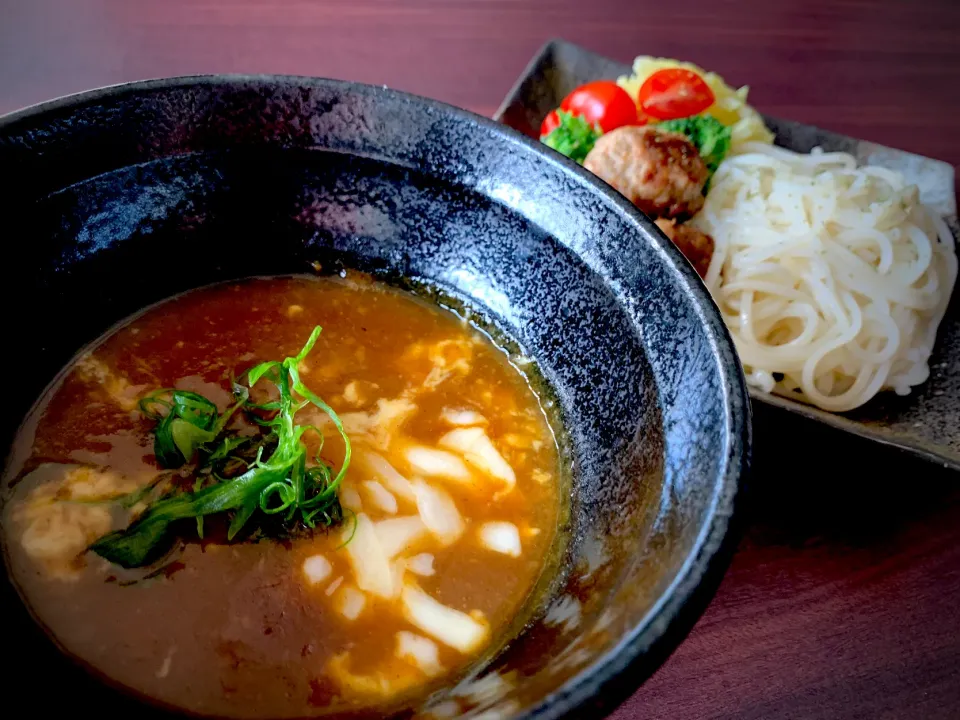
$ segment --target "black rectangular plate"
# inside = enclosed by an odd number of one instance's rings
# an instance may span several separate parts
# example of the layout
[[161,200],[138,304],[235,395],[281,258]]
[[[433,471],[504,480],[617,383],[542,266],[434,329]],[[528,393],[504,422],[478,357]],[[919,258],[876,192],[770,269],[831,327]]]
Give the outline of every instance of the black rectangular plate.
[[[960,468],[960,294],[955,292],[940,328],[937,344],[930,360],[931,378],[905,398],[885,391],[859,409],[843,414],[830,413],[796,401],[751,389],[753,401],[788,411],[862,437],[900,448],[949,467]],[[575,87],[595,79],[613,79],[631,72],[632,68],[562,40],[553,40],[545,45],[529,64],[502,103],[494,118],[531,137],[536,137],[543,118]],[[795,151],[808,152],[815,147],[851,153],[863,164],[875,165],[900,171],[920,189],[921,199],[944,217],[955,238],[960,237],[956,206],[954,169],[943,162],[834,133],[800,123],[764,116],[765,123],[776,135],[775,144]]]

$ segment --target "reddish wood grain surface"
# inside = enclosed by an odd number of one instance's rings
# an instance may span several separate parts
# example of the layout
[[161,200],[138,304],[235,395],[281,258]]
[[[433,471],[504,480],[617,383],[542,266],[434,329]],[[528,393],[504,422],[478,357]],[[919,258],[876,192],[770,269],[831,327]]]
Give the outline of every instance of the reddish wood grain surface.
[[[641,52],[691,59],[751,88],[753,103],[764,111],[960,164],[960,4],[954,0],[709,0],[664,2],[599,0],[143,0],[0,0],[0,112],[95,86],[149,77],[206,72],[272,72],[328,76],[386,84],[491,114],[527,60],[545,40],[558,35],[624,61]],[[616,719],[641,718],[960,718],[960,477],[766,412],[757,424],[757,455],[746,537],[716,598],[694,631],[664,667],[617,712]]]

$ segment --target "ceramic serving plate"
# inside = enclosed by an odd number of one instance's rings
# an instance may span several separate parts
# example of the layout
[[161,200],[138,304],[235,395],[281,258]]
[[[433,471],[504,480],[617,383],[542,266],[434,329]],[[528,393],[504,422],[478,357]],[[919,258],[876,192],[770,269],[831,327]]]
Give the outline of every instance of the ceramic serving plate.
[[[960,293],[955,292],[939,332],[937,345],[930,362],[931,378],[906,398],[885,392],[860,409],[844,414],[833,414],[793,400],[750,389],[755,403],[791,412],[882,443],[894,446],[960,470]],[[546,44],[526,68],[506,97],[494,118],[534,138],[546,114],[558,106],[565,95],[581,84],[598,79],[614,79],[631,71],[630,67],[561,40],[555,40]],[[800,123],[764,116],[767,126],[776,133],[776,145],[800,152],[808,152],[814,147],[851,153],[862,163],[898,170],[919,187],[922,200],[944,217],[955,238],[960,236],[956,207],[954,169],[943,162],[841,135]]]

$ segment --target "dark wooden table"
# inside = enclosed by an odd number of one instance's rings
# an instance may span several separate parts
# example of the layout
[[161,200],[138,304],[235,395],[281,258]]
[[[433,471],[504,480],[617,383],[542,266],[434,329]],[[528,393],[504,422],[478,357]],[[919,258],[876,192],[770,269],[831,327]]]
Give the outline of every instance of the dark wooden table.
[[[760,110],[960,164],[960,2],[924,0],[673,0],[331,0],[0,0],[0,112],[96,86],[149,77],[208,72],[263,72],[329,76],[382,84],[434,97],[490,115],[527,60],[548,37],[560,36],[626,62],[639,52],[690,59],[752,89],[750,98]],[[756,457],[747,533],[714,602],[689,637],[664,667],[618,711],[615,718],[844,718],[960,718],[960,476],[767,412],[756,423]]]

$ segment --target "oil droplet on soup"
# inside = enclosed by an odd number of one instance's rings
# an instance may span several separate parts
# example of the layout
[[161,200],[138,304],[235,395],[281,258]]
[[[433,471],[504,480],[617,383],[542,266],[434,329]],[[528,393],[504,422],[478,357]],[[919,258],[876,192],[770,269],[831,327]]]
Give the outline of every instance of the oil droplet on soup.
[[[404,703],[454,679],[514,622],[544,569],[555,535],[559,508],[558,457],[553,435],[526,380],[487,338],[450,313],[370,281],[279,278],[252,280],[194,291],[147,310],[79,357],[36,407],[19,434],[5,480],[3,530],[11,574],[26,603],[66,651],[136,693],[194,712],[237,717],[293,717]],[[149,567],[126,570],[87,550],[95,540],[130,523],[146,503],[125,502],[162,475],[152,446],[156,423],[137,408],[139,399],[162,388],[189,390],[212,400],[222,412],[231,401],[231,381],[258,363],[296,355],[316,325],[324,328],[314,349],[299,365],[301,381],[337,411],[354,452],[339,493],[344,519],[332,527],[299,532],[282,539],[254,534],[225,540],[230,514],[206,516],[201,540],[194,518],[171,526],[175,540],[169,553]],[[326,414],[307,406],[295,416],[301,425],[316,424],[326,438],[320,456],[335,469],[344,462],[345,445]],[[189,476],[190,464],[163,479]],[[319,443],[307,440],[311,464]]]

